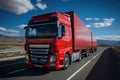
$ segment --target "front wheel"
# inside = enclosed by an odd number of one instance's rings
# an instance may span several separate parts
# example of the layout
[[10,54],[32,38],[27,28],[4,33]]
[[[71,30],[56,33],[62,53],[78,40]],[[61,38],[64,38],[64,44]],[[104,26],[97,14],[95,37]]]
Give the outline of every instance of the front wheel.
[[70,55],[66,54],[64,60],[64,69],[67,69],[69,66],[70,61],[69,56]]

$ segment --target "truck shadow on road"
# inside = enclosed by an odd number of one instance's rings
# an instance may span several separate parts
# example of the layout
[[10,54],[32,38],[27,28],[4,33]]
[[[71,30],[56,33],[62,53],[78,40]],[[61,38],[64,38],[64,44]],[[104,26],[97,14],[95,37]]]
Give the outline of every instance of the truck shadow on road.
[[10,78],[18,77],[22,77],[26,76],[24,77],[35,76],[43,76],[51,72],[50,70],[41,69],[33,68],[29,68],[24,70],[23,71],[11,74],[7,75],[9,74],[7,74],[0,76],[2,78]]

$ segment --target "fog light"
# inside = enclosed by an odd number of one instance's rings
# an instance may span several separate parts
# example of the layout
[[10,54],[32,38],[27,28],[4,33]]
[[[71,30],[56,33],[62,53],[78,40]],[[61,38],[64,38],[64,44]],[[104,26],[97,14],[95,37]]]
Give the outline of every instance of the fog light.
[[55,62],[56,60],[56,56],[51,56],[50,58],[50,62]]

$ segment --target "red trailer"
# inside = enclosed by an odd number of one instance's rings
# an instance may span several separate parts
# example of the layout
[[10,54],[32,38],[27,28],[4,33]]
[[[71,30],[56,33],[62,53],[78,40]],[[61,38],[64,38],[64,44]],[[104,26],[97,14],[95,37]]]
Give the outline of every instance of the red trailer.
[[25,46],[26,52],[26,64],[30,66],[43,68],[52,69],[54,70],[62,68],[66,69],[69,65],[70,64],[75,61],[80,61],[83,55],[86,56],[90,55],[90,52],[92,52],[96,50],[97,49],[97,45],[96,40],[92,33],[79,18],[73,11],[71,12],[63,12],[65,13],[55,12],[50,13],[34,16],[33,16],[29,22],[27,27],[25,28],[26,30],[26,42]]

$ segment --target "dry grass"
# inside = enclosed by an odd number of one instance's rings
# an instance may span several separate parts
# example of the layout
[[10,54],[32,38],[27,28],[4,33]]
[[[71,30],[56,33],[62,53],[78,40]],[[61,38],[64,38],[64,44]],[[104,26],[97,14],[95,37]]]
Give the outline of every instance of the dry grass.
[[0,53],[0,60],[1,58],[5,58],[12,57],[25,55],[25,52],[11,52],[9,53]]
[[[0,50],[11,49],[24,49],[24,43],[20,42],[0,42]],[[25,55],[25,52],[10,52],[8,53],[0,53],[0,59],[3,58],[12,57]]]
[[120,46],[115,47],[113,48],[119,52],[120,52]]
[[24,47],[24,43],[14,42],[0,42],[0,50],[7,49],[23,49]]

